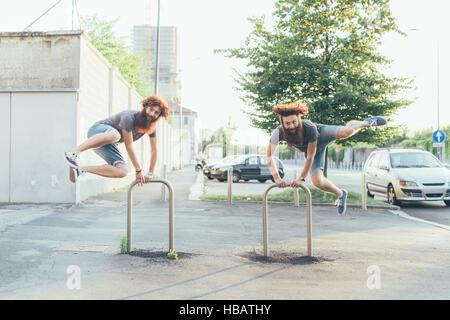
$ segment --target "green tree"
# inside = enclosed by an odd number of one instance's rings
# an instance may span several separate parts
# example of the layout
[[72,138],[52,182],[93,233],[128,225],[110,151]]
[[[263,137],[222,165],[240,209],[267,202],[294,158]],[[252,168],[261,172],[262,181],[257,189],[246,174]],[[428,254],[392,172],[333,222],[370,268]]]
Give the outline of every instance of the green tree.
[[[404,35],[397,27],[391,13],[388,0],[276,0],[274,16],[275,22],[274,30],[270,31],[265,27],[265,17],[248,19],[253,23],[253,30],[247,38],[244,47],[234,49],[216,50],[231,58],[245,59],[249,68],[246,72],[237,74],[238,89],[241,93],[241,99],[249,106],[245,112],[249,115],[252,126],[262,129],[269,133],[279,124],[279,119],[270,111],[275,104],[300,100],[305,100],[311,108],[308,116],[313,122],[338,125],[342,125],[353,119],[363,119],[372,115],[392,115],[400,108],[408,106],[413,101],[396,98],[401,91],[410,88],[411,81],[404,78],[389,78],[380,71],[392,62],[377,51],[384,34],[388,32],[396,32]],[[342,144],[347,144],[358,141],[363,141],[380,144],[397,133],[394,127],[381,127],[376,130],[364,130]]]
[[125,42],[123,39],[116,36],[113,29],[119,18],[110,20],[95,15],[81,18],[83,29],[90,38],[93,45],[112,65],[117,66],[120,73],[130,84],[134,86],[140,95],[145,97],[151,95],[150,82],[143,80],[144,75],[150,72],[150,68],[144,62],[141,56],[130,53],[130,48],[126,46]]

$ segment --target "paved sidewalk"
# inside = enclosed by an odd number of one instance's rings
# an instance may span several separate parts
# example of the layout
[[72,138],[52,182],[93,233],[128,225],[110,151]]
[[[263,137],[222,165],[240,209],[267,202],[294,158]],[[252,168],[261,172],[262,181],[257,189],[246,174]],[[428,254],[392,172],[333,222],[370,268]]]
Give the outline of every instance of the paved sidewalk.
[[[289,204],[270,204],[269,209],[269,238],[270,260],[262,259],[262,205],[258,203],[235,203],[231,206],[223,202],[198,201],[192,200],[199,191],[197,173],[190,167],[167,175],[175,189],[175,236],[174,249],[179,255],[179,261],[165,258],[168,248],[168,203],[160,200],[160,185],[152,184],[134,189],[133,244],[135,255],[120,254],[121,237],[126,236],[126,190],[94,197],[78,205],[0,205],[0,299],[290,299],[450,299],[450,231],[397,216],[388,210],[374,209],[366,211],[350,207],[345,216],[338,216],[334,207],[313,207],[313,259],[306,258],[306,207],[297,208]],[[71,289],[80,279],[81,289]],[[380,289],[372,288],[377,284],[379,279]]]

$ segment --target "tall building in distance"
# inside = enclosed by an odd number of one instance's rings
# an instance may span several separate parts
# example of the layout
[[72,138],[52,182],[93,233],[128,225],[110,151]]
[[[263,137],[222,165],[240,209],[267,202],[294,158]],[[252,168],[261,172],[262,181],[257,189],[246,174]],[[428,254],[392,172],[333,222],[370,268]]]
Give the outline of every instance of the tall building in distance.
[[[175,98],[179,98],[180,83],[178,79],[178,42],[177,27],[171,26],[160,26],[160,32],[159,51],[158,94],[166,99],[170,106]],[[132,40],[133,53],[137,53],[143,57],[147,68],[150,72],[146,75],[146,79],[152,84],[152,90],[153,92],[155,77],[156,57],[157,27],[150,25],[137,25],[133,27]]]
[[[180,105],[180,96],[179,92],[181,88],[180,82],[178,78],[179,71],[178,58],[178,38],[177,27],[171,26],[160,26],[159,41],[159,46],[158,91],[154,92],[156,57],[157,27],[150,24],[134,25],[132,33],[132,41],[133,53],[141,55],[144,59],[146,67],[149,71],[146,76],[145,80],[152,84],[151,91],[157,94],[165,99],[171,109],[171,121],[173,129],[180,135],[179,147],[181,166],[192,164],[198,149],[197,144],[198,139],[195,134],[197,114],[196,112]],[[146,20],[150,23],[150,18]]]

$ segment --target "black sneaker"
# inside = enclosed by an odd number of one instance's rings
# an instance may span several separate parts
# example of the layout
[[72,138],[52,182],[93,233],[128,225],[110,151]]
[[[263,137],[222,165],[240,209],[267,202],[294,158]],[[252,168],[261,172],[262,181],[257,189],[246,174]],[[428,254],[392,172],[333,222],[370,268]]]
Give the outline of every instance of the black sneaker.
[[338,214],[342,215],[345,214],[346,210],[346,204],[348,192],[346,190],[342,189],[342,197],[337,199],[335,205],[337,205],[337,208]]
[[364,120],[368,122],[370,127],[377,126],[386,125],[387,123],[387,119],[381,116],[373,116],[375,117],[371,117]]
[[85,172],[86,171],[82,171],[79,167],[76,168],[70,167],[70,173],[69,180],[74,183],[78,180],[80,176],[82,176]]

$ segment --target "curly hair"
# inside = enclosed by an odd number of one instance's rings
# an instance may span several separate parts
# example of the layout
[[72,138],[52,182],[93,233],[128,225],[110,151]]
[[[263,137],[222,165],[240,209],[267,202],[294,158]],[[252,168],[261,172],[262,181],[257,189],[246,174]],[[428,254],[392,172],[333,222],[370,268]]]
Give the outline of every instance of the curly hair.
[[161,116],[167,119],[169,115],[169,111],[170,111],[168,106],[164,99],[156,95],[153,95],[148,97],[141,101],[141,103],[143,107],[153,106],[157,106],[161,108]]
[[[300,121],[300,117],[308,114],[309,108],[304,101],[297,101],[287,104],[280,104],[272,108],[272,111],[280,117],[281,129],[285,137],[285,140],[290,148],[293,148],[294,145],[302,145],[303,137],[302,122]],[[290,115],[296,115],[299,120],[299,124],[294,133],[292,133],[285,128],[282,117],[292,116]]]
[[272,111],[276,114],[282,117],[293,115],[298,115],[303,116],[307,114],[308,114],[309,108],[307,104],[303,101],[298,101],[287,104],[280,104],[272,108]]

